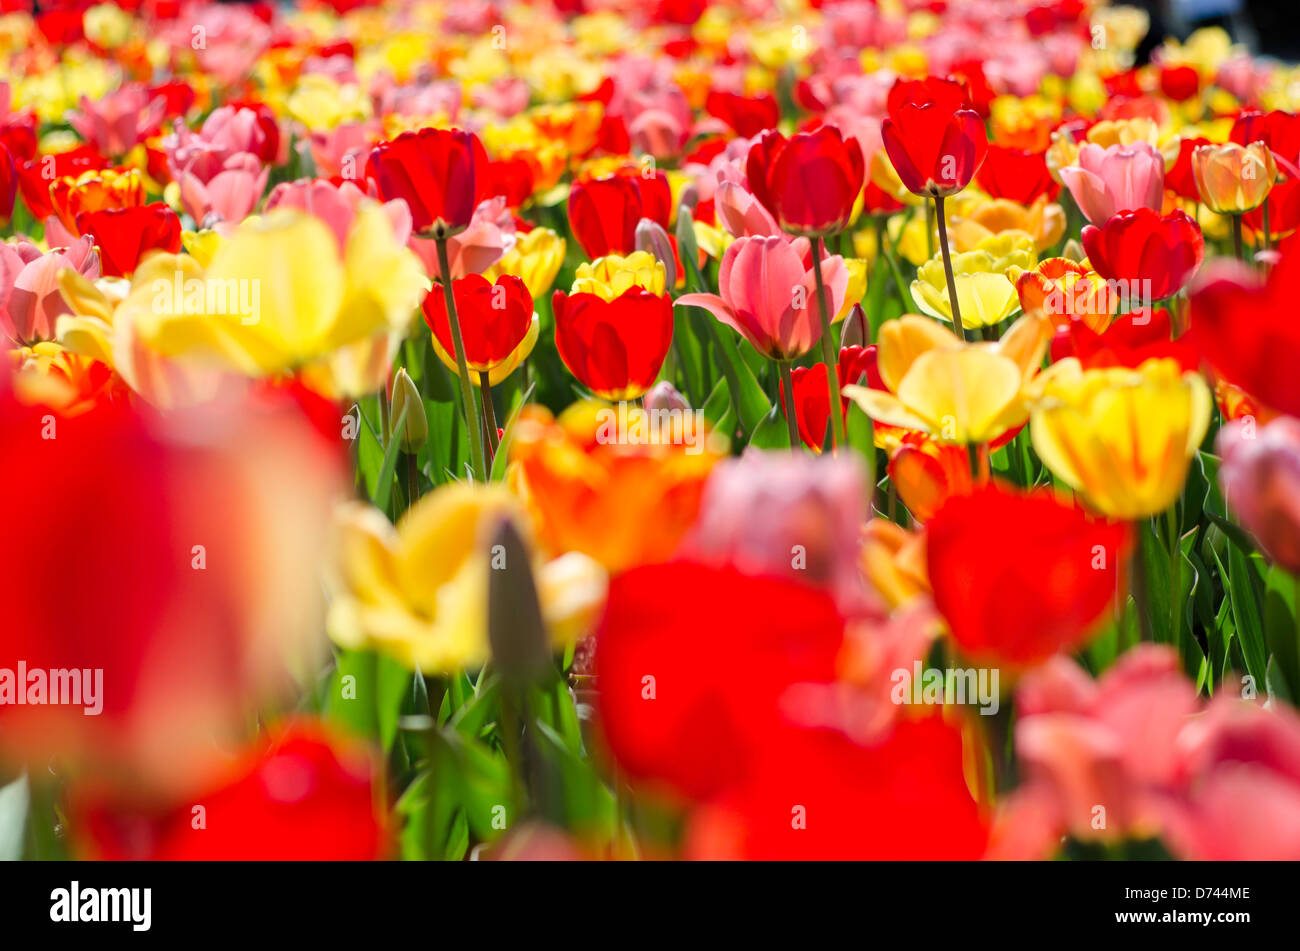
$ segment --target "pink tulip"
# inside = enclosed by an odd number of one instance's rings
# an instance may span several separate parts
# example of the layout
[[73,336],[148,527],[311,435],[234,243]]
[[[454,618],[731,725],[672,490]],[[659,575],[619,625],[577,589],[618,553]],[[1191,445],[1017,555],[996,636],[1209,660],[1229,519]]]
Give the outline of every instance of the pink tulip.
[[144,139],[157,132],[164,115],[166,104],[162,97],[152,97],[147,88],[141,83],[129,83],[95,101],[84,95],[79,100],[80,111],[69,111],[66,116],[67,121],[78,134],[107,156],[123,156]]
[[1117,145],[1104,148],[1092,143],[1084,144],[1080,149],[1077,164],[1060,169],[1061,178],[1084,214],[1092,224],[1100,226],[1118,212],[1146,207],[1159,212],[1163,204],[1164,160],[1159,151],[1145,141],[1126,146]]
[[[335,235],[340,253],[344,251],[349,230],[362,204],[376,199],[375,195],[369,195],[351,181],[337,185],[326,179],[304,179],[289,183],[281,183],[271,190],[263,208],[268,213],[278,207],[295,208],[323,220]],[[412,223],[409,207],[404,201],[394,200],[381,205],[393,226],[394,234],[399,243],[405,244],[410,238]]]
[[204,184],[224,170],[229,159],[241,153],[263,154],[267,143],[267,132],[263,127],[258,113],[252,109],[223,106],[211,112],[198,131],[191,130],[180,120],[176,121],[173,134],[167,136],[162,143],[172,177],[178,180],[186,171]]
[[[752,236],[735,240],[723,256],[719,272],[720,295],[697,293],[684,295],[675,302],[678,306],[700,306],[743,336],[761,353],[774,360],[790,360],[806,354],[821,338],[821,329],[813,270],[806,269],[799,251],[783,236]],[[833,315],[839,312],[847,289],[848,273],[839,255],[823,259],[822,270],[828,294],[828,312]]]
[[43,254],[35,244],[24,240],[0,244],[0,334],[17,345],[27,345],[37,341],[55,339],[57,318],[70,312],[58,287],[58,273],[69,267],[92,281],[100,277],[100,261],[91,236],[87,235]]
[[262,165],[255,155],[248,153],[239,153],[228,158],[220,171],[206,182],[189,171],[182,173],[178,180],[181,202],[184,209],[202,227],[210,227],[218,223],[236,224],[254,210],[264,192],[271,169]]
[[1290,417],[1280,417],[1256,429],[1253,420],[1238,420],[1225,425],[1217,439],[1217,448],[1222,460],[1219,475],[1228,503],[1244,526],[1256,537],[1267,554],[1291,573],[1300,573],[1300,420]]

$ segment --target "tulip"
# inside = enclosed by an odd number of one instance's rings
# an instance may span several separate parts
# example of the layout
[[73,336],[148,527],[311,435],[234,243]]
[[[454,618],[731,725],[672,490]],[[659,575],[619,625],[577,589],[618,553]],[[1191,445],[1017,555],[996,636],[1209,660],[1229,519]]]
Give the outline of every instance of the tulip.
[[994,199],[1005,199],[1024,206],[1032,205],[1039,197],[1053,198],[1059,189],[1049,173],[1043,153],[990,144],[987,155],[976,176],[977,183]]
[[[855,564],[859,546],[859,526],[867,519],[869,497],[866,474],[857,454],[817,457],[802,454],[754,453],[722,462],[712,472],[703,492],[698,520],[679,551],[681,557],[704,564],[729,565],[746,574],[800,581],[830,591],[844,616],[869,616],[873,608]],[[754,512],[770,513],[771,517],[756,519]]]
[[762,93],[753,97],[749,97],[719,90],[710,90],[705,101],[705,110],[711,115],[719,118],[734,130],[739,137],[752,138],[767,130],[776,128],[780,118],[779,108],[776,98],[770,93]]
[[[389,429],[400,444],[403,451],[409,455],[415,454],[428,440],[428,422],[422,399],[418,389],[404,367],[400,367],[394,376],[389,411]],[[400,420],[402,428],[401,432],[396,432]]]
[[573,182],[568,201],[568,216],[574,235],[589,257],[596,258],[612,253],[628,254],[636,249],[636,229],[642,218],[649,218],[664,227],[668,226],[671,209],[671,196],[666,176],[661,171],[648,178],[633,172]]
[[[829,593],[785,578],[758,578],[730,568],[679,562],[632,569],[612,579],[606,611],[596,635],[596,667],[602,682],[596,705],[603,739],[622,772],[640,783],[698,800],[713,797],[750,779],[767,745],[776,743],[778,734],[788,729],[778,704],[790,684],[832,681],[842,640],[843,622]],[[679,663],[681,645],[691,643],[692,664]]]
[[[817,453],[822,451],[830,419],[829,389],[827,385],[825,364],[817,363],[810,366],[794,368],[789,375],[792,398],[787,396],[782,382],[783,405],[793,405],[798,427],[798,436],[807,447]],[[860,346],[841,347],[837,370],[837,383],[840,390],[846,385],[858,383],[867,372],[875,354]],[[841,395],[842,411],[848,413],[848,398]]]
[[1106,329],[1119,304],[1118,298],[1096,272],[1068,258],[1050,258],[1029,269],[1011,268],[1007,276],[1014,282],[1022,310],[1026,313],[1041,313],[1050,319],[1058,332],[1076,320],[1082,321],[1089,329],[1099,333]]
[[86,172],[104,169],[108,164],[107,160],[91,147],[82,145],[67,152],[47,155],[38,155],[30,159],[19,161],[15,158],[19,192],[25,204],[36,220],[45,220],[55,213],[50,196],[51,185],[54,181],[65,178],[76,179]]
[[593,261],[578,264],[570,294],[583,293],[594,294],[608,303],[632,288],[640,288],[656,296],[664,295],[669,284],[665,265],[647,251],[634,251],[627,255],[609,254]]
[[1189,282],[1204,258],[1204,239],[1199,226],[1184,211],[1176,210],[1165,216],[1148,208],[1116,213],[1101,226],[1086,226],[1082,232],[1082,240],[1092,267],[1104,278],[1127,282],[1131,298],[1137,289],[1141,300],[1148,302],[1169,298]]
[[534,228],[528,232],[518,235],[514,246],[497,262],[483,272],[483,276],[491,281],[504,274],[512,274],[522,279],[535,301],[544,296],[551,288],[564,261],[566,241],[549,228]]
[[955,309],[950,302],[944,263],[940,258],[932,258],[918,269],[917,278],[911,285],[912,296],[921,311],[934,317],[951,321],[959,315],[964,327],[972,329],[997,325],[1020,307],[1015,286],[1007,276],[1007,271],[1013,266],[1024,268],[1034,267],[1035,257],[1032,248],[1022,246],[1001,257],[996,257],[986,249],[954,255],[951,261],[959,306]]
[[627,400],[640,396],[654,383],[671,344],[673,327],[671,299],[634,286],[610,301],[596,294],[554,292],[552,304],[555,317],[557,350],[569,371],[594,393],[606,399]]
[[142,83],[128,83],[96,101],[84,95],[80,97],[79,111],[70,111],[66,117],[69,124],[85,140],[107,156],[123,157],[137,144],[157,132],[163,118],[165,100],[152,94]]
[[166,204],[159,202],[133,208],[109,209],[77,215],[77,228],[82,234],[92,236],[99,250],[104,275],[111,277],[130,277],[145,254],[158,251],[175,254],[181,251],[181,225],[179,217]]
[[52,340],[55,336],[57,318],[68,310],[58,292],[58,276],[61,271],[71,269],[93,280],[99,278],[101,271],[100,259],[91,236],[84,236],[67,246],[42,253],[36,245],[23,240],[0,244],[0,333],[17,345],[29,344],[39,340]]
[[1186,201],[1199,202],[1200,198],[1192,166],[1192,156],[1199,147],[1212,144],[1208,139],[1201,137],[1183,137],[1178,140],[1179,152],[1174,161],[1165,172],[1165,187]]
[[1300,330],[1290,311],[1300,291],[1300,255],[1293,251],[1284,255],[1265,280],[1242,265],[1210,268],[1190,294],[1190,335],[1214,371],[1275,411],[1300,417],[1300,392],[1292,369],[1300,358]]
[[912,194],[938,199],[953,195],[967,186],[983,163],[988,146],[984,125],[975,111],[935,101],[918,102],[908,101],[891,110],[880,127],[884,148],[901,181]]
[[1165,160],[1159,151],[1146,142],[1137,142],[1132,145],[1103,148],[1087,142],[1080,149],[1075,163],[1060,169],[1061,179],[1090,223],[1101,226],[1118,212],[1144,208],[1159,212],[1163,204]]
[[1111,367],[1084,370],[1077,359],[1069,358],[1053,365],[1035,381],[1030,431],[1035,452],[1057,477],[1083,495],[1095,510],[1116,519],[1139,519],[1165,511],[1181,494],[1191,458],[1195,455],[1209,425],[1212,403],[1209,388],[1198,373],[1184,370],[1173,359],[1149,359],[1137,368]]
[[[328,635],[339,645],[352,649],[371,649],[386,654],[411,669],[446,673],[482,666],[490,656],[487,632],[491,534],[504,519],[522,528],[525,516],[519,502],[502,486],[453,483],[431,491],[408,509],[394,528],[380,511],[363,503],[347,502],[336,511],[334,561],[328,580],[331,600],[327,622]],[[588,558],[574,554],[548,561],[529,546],[528,555],[535,577],[542,614],[553,646],[560,649],[585,635],[604,598],[604,573]]]
[[1018,320],[997,343],[965,344],[944,327],[917,315],[906,315],[881,327],[878,348],[878,369],[885,389],[846,385],[844,390],[874,421],[924,432],[942,443],[986,444],[1023,423],[1028,417],[1024,388],[1038,370],[1049,339],[1050,324],[1031,314]]
[[884,518],[873,518],[861,528],[861,545],[858,561],[859,568],[873,589],[883,597],[891,609],[897,609],[931,592],[927,573],[924,532],[911,532]]
[[636,250],[651,253],[663,267],[665,272],[665,282],[668,287],[676,287],[678,280],[675,251],[666,231],[659,223],[643,217],[636,227]]
[[75,234],[76,218],[80,214],[114,208],[134,207],[144,204],[145,195],[140,173],[134,169],[126,170],[105,169],[94,171],[87,171],[74,178],[70,176],[56,179],[49,186],[50,203],[62,225]]
[[219,364],[249,376],[273,375],[329,358],[338,348],[406,327],[423,291],[424,279],[414,255],[398,243],[390,221],[376,204],[360,210],[341,256],[331,230],[319,219],[285,208],[242,226],[218,249],[194,296],[183,280],[179,295],[170,287],[153,288],[152,294],[168,306],[140,308],[137,325],[142,339],[166,356],[187,356]]
[[[155,805],[125,802],[75,788],[71,796],[75,848],[89,859],[113,861],[360,861],[382,859],[390,849],[383,818],[377,814],[373,779],[380,766],[369,751],[311,721],[299,720],[278,727],[272,736],[250,746],[219,776],[182,803],[165,800]],[[196,826],[192,802],[202,802],[206,823]],[[325,826],[337,830],[330,836],[319,834]]]
[[271,170],[250,153],[239,153],[230,157],[217,173],[205,181],[187,170],[176,179],[180,189],[180,201],[185,212],[204,228],[213,227],[216,222],[239,223],[255,209],[265,189]]
[[1219,475],[1226,499],[1243,524],[1258,540],[1269,557],[1291,573],[1300,575],[1300,421],[1292,417],[1281,417],[1256,428],[1256,420],[1240,420],[1227,424],[1218,435],[1215,447],[1222,460]]
[[[947,499],[953,496],[967,494],[973,490],[975,483],[967,453],[957,446],[939,443],[919,433],[906,433],[899,446],[890,455],[887,469],[891,484],[915,520],[923,522],[931,519]],[[984,472],[979,475],[985,479],[988,473]]]
[[1279,159],[1294,166],[1300,160],[1300,117],[1293,113],[1276,110],[1266,113],[1246,109],[1234,120],[1229,137],[1231,142],[1244,146],[1260,141]]
[[854,205],[864,183],[864,158],[856,140],[842,138],[840,131],[831,126],[822,126],[813,132],[797,134],[788,139],[776,131],[767,132],[751,147],[747,160],[747,172],[750,189],[784,231],[810,237],[840,232],[848,225]]
[[1264,142],[1254,142],[1247,146],[1231,143],[1220,146],[1207,145],[1197,148],[1191,155],[1192,169],[1200,199],[1213,212],[1232,215],[1234,245],[1239,258],[1245,258],[1241,232],[1243,213],[1255,209],[1265,201],[1277,178],[1278,172],[1272,152]]
[[933,589],[935,604],[947,622],[954,641],[973,660],[1023,667],[1039,663],[1059,651],[1072,651],[1084,643],[1115,601],[1120,571],[1133,544],[1128,525],[1094,520],[1077,507],[1059,502],[1050,491],[1021,492],[990,485],[971,494],[951,496],[926,524],[927,573]]
[[[651,428],[647,416],[633,404],[626,407],[628,433],[612,431],[608,421],[619,418],[616,409],[592,402],[575,404],[556,419],[539,407],[529,407],[518,419],[510,448],[511,475],[533,514],[541,542],[549,552],[580,551],[599,561],[612,575],[637,565],[664,561],[672,556],[697,517],[705,479],[722,456],[721,448],[704,428],[699,414],[686,414],[679,430],[669,427]],[[644,427],[644,440],[636,430]]]
[[457,129],[450,130],[426,128],[415,132],[405,132],[379,145],[370,153],[366,168],[367,177],[374,180],[384,200],[403,199],[410,208],[415,232],[442,241],[466,228],[480,202],[490,197],[488,159],[481,142],[473,133]]
[[1023,232],[1031,237],[1034,248],[1039,252],[1055,246],[1065,234],[1066,216],[1060,205],[1049,202],[1043,195],[1028,206],[1004,199],[981,201],[972,208],[952,211],[948,217],[953,247],[959,252],[977,249],[980,244],[995,236],[1007,237],[1008,233]]

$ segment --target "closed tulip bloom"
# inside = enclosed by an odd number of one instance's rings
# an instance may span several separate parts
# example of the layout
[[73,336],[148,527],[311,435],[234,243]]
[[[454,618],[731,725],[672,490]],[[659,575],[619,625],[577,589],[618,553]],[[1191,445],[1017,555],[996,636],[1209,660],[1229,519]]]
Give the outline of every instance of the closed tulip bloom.
[[1053,473],[1085,497],[1094,509],[1114,518],[1137,519],[1163,512],[1179,497],[1186,479],[1189,464],[1208,428],[1213,404],[1208,386],[1198,372],[1184,371],[1174,359],[1150,359],[1137,368],[1107,367],[1085,370],[1076,358],[1068,358],[1047,369],[1035,383],[1030,429],[1034,450]]
[[567,206],[569,221],[575,237],[588,256],[594,259],[611,253],[628,254],[636,250],[636,229],[642,218],[650,218],[666,228],[671,214],[671,190],[665,174],[660,171],[650,178],[642,177],[639,172],[624,172],[603,177],[576,180],[571,187]]
[[847,227],[856,201],[864,183],[864,163],[862,151],[855,139],[844,139],[839,130],[831,126],[822,126],[812,132],[797,134],[788,139],[774,131],[767,132],[751,147],[747,160],[747,175],[750,189],[786,232],[809,236],[837,233]]
[[[773,360],[790,360],[806,354],[821,338],[814,273],[806,268],[797,250],[784,236],[761,237],[737,238],[725,252],[719,268],[719,295],[696,293],[684,295],[677,300],[677,306],[700,306],[743,336],[761,353]],[[822,260],[822,272],[827,291],[829,313],[838,313],[844,302],[850,276],[841,257],[833,256]]]
[[1177,210],[1163,216],[1157,211],[1147,208],[1116,213],[1101,226],[1085,226],[1081,237],[1091,265],[1103,278],[1126,281],[1130,294],[1148,302],[1166,299],[1186,285],[1197,271],[1204,257],[1204,237],[1198,224],[1183,211]]
[[[505,274],[492,283],[477,273],[452,281],[452,288],[460,323],[467,365],[471,371],[487,372],[506,361],[530,333],[533,321],[533,301],[522,279]],[[444,353],[455,353],[443,288],[436,285],[425,298],[422,306],[426,322]]]
[[466,229],[479,203],[491,196],[491,174],[486,151],[476,135],[463,130],[426,128],[415,132],[404,132],[392,140],[378,145],[369,155],[366,176],[374,180],[384,200],[402,199],[410,207],[415,233],[443,239]]
[[968,108],[954,108],[941,102],[917,102],[909,101],[892,108],[882,124],[881,131],[884,148],[901,181],[913,194],[935,198],[953,195],[967,186],[983,163],[989,145],[984,124],[975,111]]
[[1193,173],[1200,198],[1212,211],[1223,214],[1239,214],[1254,209],[1264,202],[1278,175],[1277,165],[1269,148],[1262,141],[1245,146],[1234,143],[1201,146],[1192,153],[1191,160]]
[[1163,202],[1165,160],[1160,152],[1147,142],[1137,142],[1130,145],[1114,145],[1106,148],[1087,142],[1080,149],[1076,163],[1061,169],[1059,175],[1090,223],[1099,225],[1118,212],[1144,207],[1159,212]]
[[1222,460],[1219,476],[1228,504],[1270,557],[1292,574],[1300,574],[1300,421],[1292,417],[1280,417],[1256,429],[1255,421],[1239,420],[1228,424],[1220,432],[1215,445]]
[[109,209],[78,215],[77,228],[84,235],[92,235],[99,250],[103,273],[107,277],[130,277],[145,254],[158,251],[174,254],[180,252],[182,245],[180,218],[165,203],[158,202],[138,207],[118,209]]
[[592,293],[567,294],[557,290],[552,300],[555,317],[556,346],[560,356],[573,375],[596,395],[613,400],[635,399],[652,386],[667,355],[673,333],[672,304],[668,297],[653,294],[635,285],[611,301]]
[[1050,336],[1050,322],[1033,314],[1018,320],[997,343],[963,344],[950,330],[930,319],[907,314],[882,326],[877,349],[879,374],[886,389],[846,385],[842,391],[873,419],[884,424],[925,432],[941,443],[986,443],[1023,424],[1028,416],[1024,388],[1038,370]]
[[955,642],[973,659],[1021,667],[1041,662],[1060,650],[1070,651],[1084,643],[1111,606],[1119,586],[1119,573],[1133,543],[1127,524],[1093,519],[1076,506],[1060,502],[1050,490],[1023,492],[990,485],[973,493],[951,497],[925,525],[928,572],[936,606],[943,615]]

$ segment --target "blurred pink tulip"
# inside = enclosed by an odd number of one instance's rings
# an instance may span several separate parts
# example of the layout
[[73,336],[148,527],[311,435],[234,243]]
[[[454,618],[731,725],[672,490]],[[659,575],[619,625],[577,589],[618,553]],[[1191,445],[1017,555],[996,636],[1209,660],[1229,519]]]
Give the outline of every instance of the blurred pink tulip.
[[1256,429],[1254,420],[1239,420],[1229,423],[1220,431],[1216,445],[1222,460],[1219,476],[1228,504],[1270,557],[1291,573],[1300,573],[1300,421],[1292,417],[1280,417]]
[[[783,236],[737,238],[725,252],[719,270],[720,295],[697,293],[684,295],[675,302],[678,306],[700,306],[743,336],[761,353],[774,360],[790,360],[807,353],[821,338],[814,272],[806,268],[798,249]],[[829,298],[828,309],[831,314],[839,313],[847,289],[848,273],[841,257],[833,256],[822,260],[822,272]]]
[[1080,148],[1077,164],[1060,169],[1061,178],[1084,214],[1092,224],[1100,226],[1118,212],[1146,207],[1159,212],[1163,203],[1164,159],[1155,147],[1144,141],[1130,145],[1103,147],[1090,142]]
[[129,83],[95,101],[84,95],[79,100],[79,111],[68,111],[66,120],[79,135],[106,156],[123,156],[141,141],[157,132],[164,115],[166,103],[162,97],[153,97],[142,83]]
[[0,333],[18,346],[55,338],[57,317],[70,312],[58,287],[58,273],[66,268],[72,268],[92,281],[100,277],[100,259],[92,237],[88,235],[45,253],[26,239],[0,244]]
[[174,133],[164,138],[162,145],[173,178],[178,180],[187,171],[201,182],[206,183],[226,168],[229,160],[240,153],[263,154],[267,145],[267,132],[256,110],[222,106],[211,112],[198,131],[192,131],[177,119]]
[[178,177],[182,207],[200,226],[206,228],[221,223],[234,224],[239,222],[255,209],[265,189],[271,169],[262,165],[255,155],[248,153],[239,153],[228,158],[219,172],[205,181],[187,170]]
[[[301,210],[322,220],[330,227],[336,238],[340,252],[344,252],[348,231],[363,202],[378,200],[375,196],[369,195],[352,182],[346,181],[339,186],[326,179],[304,179],[289,183],[281,183],[271,190],[263,208],[267,213],[280,206]],[[383,204],[382,208],[392,224],[397,242],[404,244],[410,239],[412,223],[409,207],[404,201],[394,200]]]

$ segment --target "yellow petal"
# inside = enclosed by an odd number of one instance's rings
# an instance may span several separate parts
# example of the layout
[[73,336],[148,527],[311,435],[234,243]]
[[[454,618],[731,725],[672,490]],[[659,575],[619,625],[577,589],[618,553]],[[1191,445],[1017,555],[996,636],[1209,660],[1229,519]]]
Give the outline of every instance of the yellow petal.
[[1018,400],[1021,386],[1021,374],[1017,365],[1007,357],[983,349],[966,348],[958,350],[932,350],[919,356],[899,386],[898,398],[908,409],[929,422],[930,432],[942,442],[983,443],[1001,434],[998,422]]

